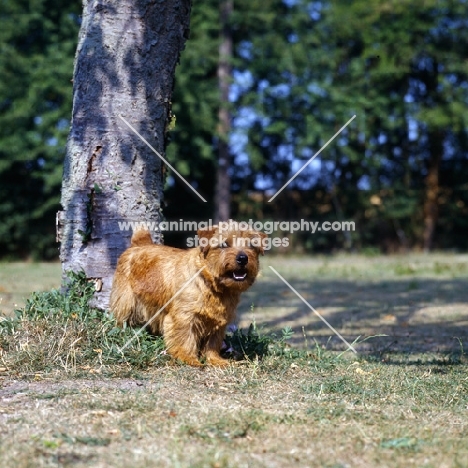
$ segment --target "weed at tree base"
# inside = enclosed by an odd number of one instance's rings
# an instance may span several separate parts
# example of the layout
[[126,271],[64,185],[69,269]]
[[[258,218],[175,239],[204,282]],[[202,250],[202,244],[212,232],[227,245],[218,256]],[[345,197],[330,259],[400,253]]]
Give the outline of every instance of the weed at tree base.
[[15,316],[11,318],[4,317],[0,322],[1,358],[6,367],[20,373],[46,372],[55,369],[77,372],[102,369],[109,366],[126,364],[139,369],[144,368],[164,358],[164,344],[162,338],[154,337],[144,331],[121,352],[123,345],[135,336],[135,331],[129,328],[118,328],[112,314],[89,307],[88,303],[94,292],[94,286],[88,282],[84,273],[70,272],[66,292],[55,290],[32,294],[24,308],[15,311]]

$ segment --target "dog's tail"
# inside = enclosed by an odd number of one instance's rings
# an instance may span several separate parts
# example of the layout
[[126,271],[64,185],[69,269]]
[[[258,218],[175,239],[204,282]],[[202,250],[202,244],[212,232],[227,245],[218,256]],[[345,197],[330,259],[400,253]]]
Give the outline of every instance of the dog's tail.
[[134,232],[131,239],[131,246],[133,247],[138,246],[153,245],[153,242],[151,236],[150,231],[146,229],[139,229]]

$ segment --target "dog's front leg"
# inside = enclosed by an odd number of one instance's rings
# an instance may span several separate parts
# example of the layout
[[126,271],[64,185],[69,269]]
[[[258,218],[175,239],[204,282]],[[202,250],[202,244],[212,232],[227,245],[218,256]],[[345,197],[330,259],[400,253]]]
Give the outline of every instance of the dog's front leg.
[[229,365],[229,361],[225,359],[220,356],[220,352],[225,334],[225,327],[222,327],[219,329],[210,336],[206,345],[205,352],[207,363],[214,366],[225,366]]
[[169,316],[165,316],[163,324],[163,334],[168,353],[174,358],[182,361],[192,366],[201,367],[202,365],[198,358],[198,345],[196,337],[190,330],[185,323],[178,323]]

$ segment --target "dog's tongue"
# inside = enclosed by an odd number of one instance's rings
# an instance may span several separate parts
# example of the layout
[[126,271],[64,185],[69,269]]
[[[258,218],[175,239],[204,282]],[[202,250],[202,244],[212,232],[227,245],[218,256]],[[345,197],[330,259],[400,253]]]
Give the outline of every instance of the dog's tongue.
[[245,279],[247,275],[247,272],[233,272],[233,278],[237,281],[241,281]]

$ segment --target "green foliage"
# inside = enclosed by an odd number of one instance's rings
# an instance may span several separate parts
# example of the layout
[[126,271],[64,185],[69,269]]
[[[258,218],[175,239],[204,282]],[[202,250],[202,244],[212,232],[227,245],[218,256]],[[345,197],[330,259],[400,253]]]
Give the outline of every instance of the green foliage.
[[[308,250],[331,250],[339,246],[362,248],[395,245],[405,248],[421,244],[428,169],[436,166],[438,175],[438,246],[468,248],[468,189],[467,184],[468,122],[465,110],[468,97],[466,2],[406,0],[370,4],[364,0],[323,2],[270,0],[237,0],[231,21],[234,44],[231,112],[234,125],[231,141],[234,154],[231,169],[234,217],[254,216],[258,218],[313,218],[320,221],[353,219],[360,227],[351,237],[320,234],[296,238]],[[59,205],[62,164],[71,111],[71,77],[79,24],[80,2],[3,1],[0,22],[0,213],[0,255],[10,257],[27,256],[50,258],[58,254],[54,244],[54,217]],[[210,203],[201,204],[175,175],[168,177],[165,214],[170,220],[189,216],[198,220],[212,215],[217,159],[217,133],[219,102],[217,68],[219,57],[219,1],[193,3],[190,36],[178,67],[172,105],[173,116],[168,131],[167,159]],[[252,200],[252,192],[266,189],[276,191],[354,114],[354,122],[271,204]],[[383,203],[374,206],[369,200],[378,195]],[[177,239],[168,232],[168,243]]]
[[0,255],[12,257],[31,255],[36,258],[54,258],[57,254],[54,237],[55,214],[58,210],[62,173],[62,164],[71,113],[73,59],[76,47],[79,23],[80,2],[35,0],[31,1],[3,1],[0,19],[0,74],[2,78],[0,85],[0,220]]
[[208,0],[202,3],[193,2],[191,13],[190,36],[176,71],[176,81],[172,102],[172,111],[176,118],[174,127],[169,134],[170,143],[167,148],[167,157],[169,161],[183,177],[195,186],[209,203],[200,203],[198,197],[188,194],[186,186],[175,174],[171,174],[171,184],[167,184],[165,195],[166,208],[163,213],[170,219],[177,219],[190,213],[190,219],[206,219],[212,216],[217,157],[215,146],[219,100],[217,73],[219,36],[218,17],[219,1]]
[[247,331],[234,327],[229,330],[224,340],[225,348],[223,352],[226,357],[237,359],[246,359],[250,361],[270,355],[279,355],[284,354],[287,347],[287,341],[290,340],[294,332],[290,327],[284,328],[281,332],[281,338],[274,334],[262,334],[258,328],[255,322],[252,322]]
[[270,343],[270,339],[267,337],[262,337],[259,333],[255,324],[251,324],[246,332],[241,329],[234,328],[233,331],[227,333],[225,340],[226,349],[224,351],[224,356],[243,359],[244,358],[252,360],[265,356],[268,352],[268,347]]
[[[259,174],[270,189],[275,190],[289,179],[301,165],[292,166],[293,159],[303,164],[354,114],[356,119],[321,156],[321,167],[304,171],[288,188],[307,189],[312,192],[325,191],[331,194],[333,209],[326,214],[334,219],[355,219],[360,227],[353,240],[358,247],[395,243],[407,247],[422,242],[422,206],[426,198],[426,177],[430,168],[436,167],[442,192],[439,225],[452,224],[456,232],[461,232],[467,213],[462,165],[468,154],[466,117],[463,108],[468,98],[466,55],[468,36],[464,23],[465,2],[409,2],[405,0],[379,5],[360,0],[328,2],[261,2],[262,10],[279,12],[272,16],[266,14],[254,25],[244,18],[244,6],[239,7],[237,19],[239,23],[238,51],[247,50],[246,59],[235,64],[250,77],[249,85],[241,89],[235,106],[240,112],[251,111],[251,122],[242,129],[249,139],[245,150],[250,156],[248,164],[243,166],[236,183],[245,190],[254,190]],[[375,193],[388,195],[379,209],[369,209],[369,199]],[[251,18],[257,14],[257,1],[248,6]],[[458,213],[454,216],[445,212],[448,206]],[[439,239],[447,243],[447,235],[441,232]],[[279,213],[291,213],[290,204]],[[346,244],[348,238],[334,240]],[[315,219],[325,219],[319,212]],[[300,209],[307,203],[301,200]]]

